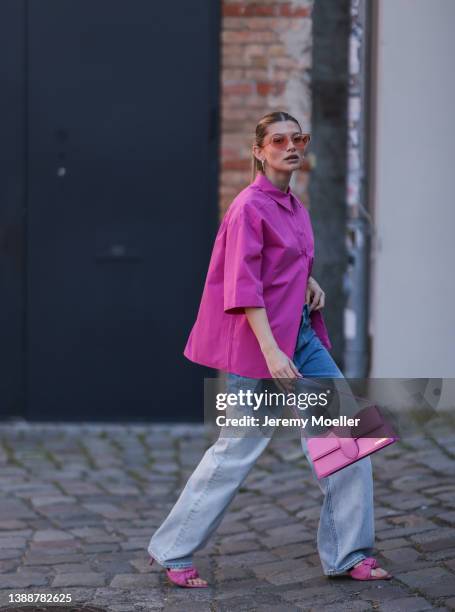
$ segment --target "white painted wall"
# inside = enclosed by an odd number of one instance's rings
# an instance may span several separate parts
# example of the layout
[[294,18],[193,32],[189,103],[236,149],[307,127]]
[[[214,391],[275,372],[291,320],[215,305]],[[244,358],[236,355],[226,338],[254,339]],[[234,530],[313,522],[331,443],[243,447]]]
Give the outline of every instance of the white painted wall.
[[378,248],[373,252],[370,332],[373,336],[371,377],[455,377],[455,47],[455,0],[379,0],[377,17],[376,70],[373,87],[375,109],[372,128],[374,190],[373,206],[379,241]]

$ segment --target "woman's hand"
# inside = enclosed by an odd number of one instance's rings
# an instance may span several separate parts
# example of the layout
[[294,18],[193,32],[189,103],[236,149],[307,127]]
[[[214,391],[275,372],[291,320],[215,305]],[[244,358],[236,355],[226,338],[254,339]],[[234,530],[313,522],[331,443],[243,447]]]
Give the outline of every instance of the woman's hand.
[[314,278],[310,276],[308,280],[307,288],[306,293],[306,301],[309,305],[309,310],[317,310],[323,308],[325,304],[325,294],[324,292]]
[[284,390],[289,392],[293,390],[293,385],[292,381],[286,379],[291,379],[302,378],[302,375],[293,362],[282,350],[277,347],[275,347],[270,350],[263,352],[266,362],[272,378],[283,379],[277,381],[278,386]]

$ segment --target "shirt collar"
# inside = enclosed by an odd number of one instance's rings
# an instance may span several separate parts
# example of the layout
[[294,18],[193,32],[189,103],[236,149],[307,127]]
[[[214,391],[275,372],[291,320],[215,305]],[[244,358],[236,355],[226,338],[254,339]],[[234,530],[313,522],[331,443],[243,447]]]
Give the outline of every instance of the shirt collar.
[[293,213],[293,209],[291,199],[293,195],[291,191],[289,185],[286,192],[284,192],[274,185],[265,175],[260,172],[258,172],[252,184],[268,195],[279,204],[287,209]]

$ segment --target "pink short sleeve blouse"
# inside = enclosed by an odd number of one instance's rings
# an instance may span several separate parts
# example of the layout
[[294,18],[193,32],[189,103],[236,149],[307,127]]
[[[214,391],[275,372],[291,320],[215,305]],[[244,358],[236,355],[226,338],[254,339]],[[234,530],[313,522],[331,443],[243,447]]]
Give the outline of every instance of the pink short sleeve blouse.
[[[258,173],[254,181],[235,197],[221,222],[214,244],[198,313],[183,353],[191,361],[214,368],[252,378],[271,378],[270,373],[256,337],[244,312],[244,307],[265,307],[274,337],[279,347],[292,359],[294,352],[304,303],[307,284],[314,260],[314,239],[309,212],[290,189],[285,193],[279,189],[262,173]],[[310,318],[313,329],[328,350],[332,348],[321,310],[311,311]]]

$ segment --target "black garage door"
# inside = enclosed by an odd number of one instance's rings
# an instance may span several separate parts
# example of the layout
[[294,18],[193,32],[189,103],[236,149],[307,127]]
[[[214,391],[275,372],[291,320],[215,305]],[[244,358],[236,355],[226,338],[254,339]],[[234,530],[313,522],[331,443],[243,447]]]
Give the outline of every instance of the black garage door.
[[202,417],[203,377],[215,372],[190,363],[181,355],[197,311],[217,221],[217,102],[219,17],[217,3],[210,0],[177,1],[165,3],[140,0],[44,0],[23,2],[1,2],[3,40],[2,89],[7,89],[1,120],[5,130],[2,199],[2,290],[5,295],[0,322],[5,333],[1,359],[6,377],[2,383],[3,415],[21,414],[32,420],[197,420]]

